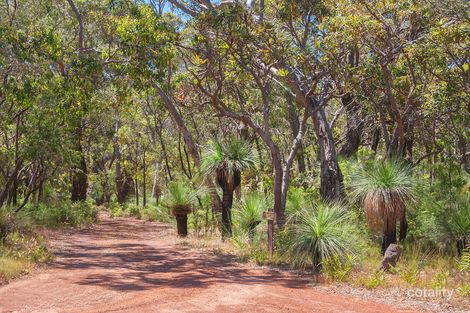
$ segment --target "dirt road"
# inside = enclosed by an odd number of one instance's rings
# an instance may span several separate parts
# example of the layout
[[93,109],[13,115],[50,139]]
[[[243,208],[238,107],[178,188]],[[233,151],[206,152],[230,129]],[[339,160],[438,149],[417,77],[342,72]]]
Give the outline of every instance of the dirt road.
[[320,313],[371,312],[418,312],[395,309],[387,305],[319,291],[312,287],[307,278],[299,278],[286,273],[252,268],[247,265],[233,263],[230,259],[195,250],[180,244],[174,239],[174,232],[165,225],[131,219],[110,219],[103,216],[100,224],[90,229],[77,232],[56,234],[51,242],[56,258],[52,265],[31,277],[16,281],[0,288],[0,312],[156,312],[160,313],[173,312],[316,312]]

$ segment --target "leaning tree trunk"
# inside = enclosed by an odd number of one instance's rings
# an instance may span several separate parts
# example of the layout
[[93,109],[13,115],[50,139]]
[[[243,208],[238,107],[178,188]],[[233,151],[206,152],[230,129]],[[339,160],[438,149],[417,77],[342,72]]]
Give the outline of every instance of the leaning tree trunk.
[[[168,111],[172,117],[178,128],[183,137],[185,144],[187,145],[188,151],[195,165],[199,168],[201,164],[201,159],[194,140],[185,123],[183,119],[170,98],[158,84],[156,84],[155,87],[165,107]],[[205,181],[208,186],[212,201],[211,205],[214,212],[218,212],[220,210],[221,204],[220,198],[217,193],[213,185],[210,181]]]
[[177,223],[177,232],[178,236],[182,237],[186,237],[188,235],[188,231],[187,218],[188,220],[187,214],[176,214],[175,216]]
[[313,112],[312,116],[314,127],[318,142],[319,148],[321,166],[320,179],[320,194],[323,199],[332,200],[338,200],[343,198],[343,177],[338,162],[333,138],[331,130],[327,121],[325,112],[323,108],[316,105],[315,101],[312,101],[313,107],[312,112]]

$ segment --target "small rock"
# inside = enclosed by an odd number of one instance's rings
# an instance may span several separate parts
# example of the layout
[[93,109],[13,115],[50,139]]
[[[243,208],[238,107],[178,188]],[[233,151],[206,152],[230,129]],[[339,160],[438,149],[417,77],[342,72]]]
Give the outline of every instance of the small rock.
[[401,253],[399,246],[395,244],[390,244],[386,250],[382,261],[382,267],[385,271],[389,271],[392,267],[395,267],[398,260],[400,256],[400,251]]

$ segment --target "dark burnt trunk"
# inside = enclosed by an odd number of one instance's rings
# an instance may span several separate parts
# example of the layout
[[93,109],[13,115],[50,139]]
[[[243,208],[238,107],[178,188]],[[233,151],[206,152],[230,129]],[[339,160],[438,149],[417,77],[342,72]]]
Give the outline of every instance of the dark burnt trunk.
[[373,153],[377,153],[378,145],[379,147],[381,133],[380,128],[377,127],[374,131],[371,144],[371,149],[375,152]]
[[405,240],[407,235],[408,225],[407,221],[406,216],[402,216],[404,217],[400,220],[400,230],[399,237],[400,241],[404,241]]
[[342,104],[346,110],[347,125],[346,126],[345,142],[339,150],[339,156],[350,157],[356,153],[361,143],[362,134],[363,130],[363,124],[360,104],[356,102],[354,98],[351,94],[347,94],[341,98]]
[[382,255],[383,255],[390,244],[396,244],[397,242],[396,229],[396,223],[395,219],[391,220],[386,219],[385,223],[387,224],[385,228],[383,233],[381,251]]
[[187,214],[178,214],[175,216],[177,223],[177,232],[178,236],[182,237],[186,237],[188,234],[187,218]]
[[81,143],[82,139],[82,125],[79,121],[79,125],[76,130],[76,151],[80,158],[79,165],[72,170],[72,184],[71,201],[82,201],[86,200],[87,195],[88,181],[88,177],[87,166],[83,150]]
[[87,178],[87,168],[85,158],[82,151],[80,146],[79,150],[80,154],[80,162],[79,166],[73,169],[72,176],[72,190],[71,201],[82,201],[86,200],[88,183]]
[[222,209],[222,238],[231,237],[232,235],[232,228],[231,209],[233,201],[233,196],[234,190],[227,187],[223,188]]

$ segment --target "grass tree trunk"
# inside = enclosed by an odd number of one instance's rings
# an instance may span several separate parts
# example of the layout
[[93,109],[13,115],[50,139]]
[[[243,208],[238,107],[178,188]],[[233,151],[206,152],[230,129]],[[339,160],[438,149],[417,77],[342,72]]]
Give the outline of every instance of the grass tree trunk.
[[233,190],[229,188],[224,188],[223,190],[222,207],[222,236],[223,238],[232,236],[232,228],[231,209],[233,201],[233,198],[234,190]]
[[174,217],[176,217],[177,225],[177,232],[178,236],[182,237],[186,237],[188,235],[187,214],[178,214]]
[[384,224],[384,229],[382,241],[381,252],[383,255],[390,244],[396,244],[397,242],[396,229],[396,220],[394,219],[389,219],[387,218]]

